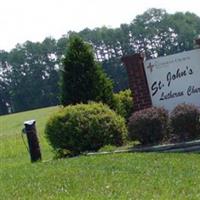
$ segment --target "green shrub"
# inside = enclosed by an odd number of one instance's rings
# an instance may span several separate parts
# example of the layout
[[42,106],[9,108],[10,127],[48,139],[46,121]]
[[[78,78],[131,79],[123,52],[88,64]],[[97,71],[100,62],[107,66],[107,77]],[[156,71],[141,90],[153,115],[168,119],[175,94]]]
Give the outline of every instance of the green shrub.
[[179,105],[175,107],[170,116],[170,126],[173,134],[177,135],[180,140],[184,140],[197,138],[200,134],[200,111],[197,106],[193,105],[185,104],[179,104]]
[[133,113],[132,115],[129,119],[129,124],[128,122],[129,130],[129,138],[132,140],[137,140],[142,144],[150,144],[159,143],[164,137],[166,133],[168,120],[168,113],[165,109],[161,108],[152,107]]
[[116,148],[118,147],[111,145],[106,145],[102,147],[97,151],[100,152],[112,152],[118,149]]
[[58,152],[70,152],[71,155],[76,155],[82,152],[87,151],[96,151],[105,145],[114,145],[118,146],[122,145],[125,138],[127,134],[127,130],[124,119],[113,111],[107,106],[100,103],[91,103],[87,104],[79,104],[72,106],[68,106],[62,109],[48,120],[46,127],[45,132],[48,139],[53,148]]
[[130,116],[132,112],[133,104],[133,99],[132,94],[130,89],[126,89],[128,90],[121,91],[118,93],[114,94],[113,101],[113,105],[111,106],[116,112],[122,116],[123,116],[127,121]]

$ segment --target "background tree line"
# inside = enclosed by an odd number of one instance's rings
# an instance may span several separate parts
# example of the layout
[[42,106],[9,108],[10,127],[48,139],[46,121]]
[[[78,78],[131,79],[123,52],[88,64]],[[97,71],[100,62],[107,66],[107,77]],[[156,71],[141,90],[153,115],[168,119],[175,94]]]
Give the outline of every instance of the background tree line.
[[4,51],[0,51],[0,114],[5,114],[9,112],[16,112],[59,104],[59,74],[62,69],[61,61],[68,46],[70,35],[78,35],[93,46],[96,58],[102,65],[105,71],[114,82],[114,89],[116,92],[128,87],[127,76],[125,69],[120,61],[122,56],[140,52],[144,52],[147,58],[150,58],[167,55],[194,48],[194,40],[200,33],[200,19],[197,15],[188,12],[184,13],[180,12],[173,14],[168,14],[165,10],[159,9],[149,9],[141,15],[139,15],[129,24],[121,24],[119,28],[110,28],[104,27],[92,29],[87,28],[79,32],[69,32],[57,40],[51,38],[47,38],[42,42],[35,42],[28,41],[23,44],[19,44],[9,52]]

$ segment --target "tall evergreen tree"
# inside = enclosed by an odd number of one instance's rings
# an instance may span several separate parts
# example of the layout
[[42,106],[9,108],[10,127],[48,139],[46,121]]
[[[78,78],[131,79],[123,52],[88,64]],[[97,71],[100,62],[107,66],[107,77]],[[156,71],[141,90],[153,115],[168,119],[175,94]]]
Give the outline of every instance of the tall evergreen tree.
[[68,50],[63,61],[62,77],[61,88],[61,101],[63,105],[73,104],[80,103],[86,103],[89,101],[101,101],[105,103],[110,104],[112,100],[113,96],[113,86],[112,81],[108,78],[99,64],[95,60],[93,52],[92,47],[77,36],[70,37],[69,43]]

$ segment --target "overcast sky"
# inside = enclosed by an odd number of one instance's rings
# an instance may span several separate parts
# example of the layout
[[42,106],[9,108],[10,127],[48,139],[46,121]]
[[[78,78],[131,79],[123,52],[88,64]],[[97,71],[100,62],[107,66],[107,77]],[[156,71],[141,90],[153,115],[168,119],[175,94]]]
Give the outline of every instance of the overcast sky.
[[134,19],[136,15],[141,14],[149,8],[165,8],[169,13],[173,13],[177,11],[190,11],[200,16],[199,0],[0,0],[0,49],[10,50],[10,49],[14,48],[17,43],[22,43],[27,40],[34,41],[42,41],[45,37],[50,36],[58,38],[65,34],[70,30],[79,31],[87,27],[91,28],[100,27],[104,25],[110,27],[118,27],[122,23],[129,23]]

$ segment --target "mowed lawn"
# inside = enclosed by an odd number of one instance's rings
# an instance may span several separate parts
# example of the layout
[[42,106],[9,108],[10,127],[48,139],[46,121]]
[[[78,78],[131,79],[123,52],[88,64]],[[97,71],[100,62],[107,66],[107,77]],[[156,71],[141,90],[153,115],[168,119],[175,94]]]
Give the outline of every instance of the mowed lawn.
[[[50,108],[35,110],[27,112],[4,116],[0,116],[0,200],[35,199],[75,199],[79,200],[84,199],[140,199],[145,199],[149,200],[154,199],[178,199],[182,200],[187,199],[192,199],[196,200],[200,199],[200,154],[176,154],[154,153],[140,153],[118,154],[91,156],[83,156],[67,159],[53,160],[53,154],[44,136],[44,129],[46,121],[51,113],[55,112],[59,108],[55,107]],[[31,164],[27,150],[23,143],[21,136],[21,132],[24,120],[36,119],[43,160],[45,161]]]

